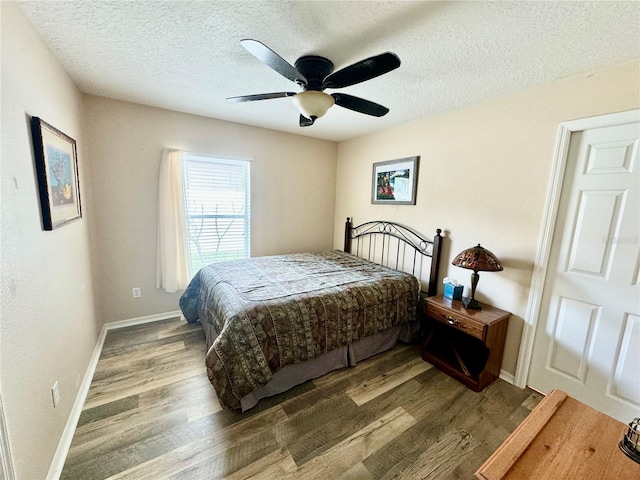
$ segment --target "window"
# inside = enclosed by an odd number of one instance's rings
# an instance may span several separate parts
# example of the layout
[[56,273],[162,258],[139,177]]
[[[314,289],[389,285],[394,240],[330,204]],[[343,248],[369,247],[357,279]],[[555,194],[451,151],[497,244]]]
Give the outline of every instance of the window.
[[184,153],[185,182],[185,202],[187,229],[187,243],[192,275],[205,265],[216,262],[250,257],[250,162],[246,160],[237,160],[221,158],[198,154]]

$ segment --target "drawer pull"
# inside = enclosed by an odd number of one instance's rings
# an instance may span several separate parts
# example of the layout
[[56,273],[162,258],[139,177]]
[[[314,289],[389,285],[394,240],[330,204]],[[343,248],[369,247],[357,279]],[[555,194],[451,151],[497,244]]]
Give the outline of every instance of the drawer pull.
[[458,325],[460,322],[456,319],[450,316],[447,316],[447,320],[450,325]]

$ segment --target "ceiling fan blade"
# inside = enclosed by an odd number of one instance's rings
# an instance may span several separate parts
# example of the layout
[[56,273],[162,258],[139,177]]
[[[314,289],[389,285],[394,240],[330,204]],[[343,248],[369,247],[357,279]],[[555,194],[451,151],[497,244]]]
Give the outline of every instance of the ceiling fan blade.
[[257,94],[232,97],[227,98],[226,101],[232,103],[246,102],[278,98],[289,97],[296,95],[294,92],[275,92],[273,93]]
[[386,115],[389,111],[388,108],[376,103],[354,96],[341,93],[335,93],[331,94],[335,101],[336,105],[358,112],[369,115],[379,117]]
[[299,123],[300,127],[304,127],[313,125],[315,120],[314,119],[310,119],[302,115],[300,115]]
[[376,77],[386,73],[399,67],[401,62],[398,56],[391,52],[387,52],[382,54],[365,59],[344,68],[327,76],[324,80],[323,85],[324,88],[341,88],[359,83]]
[[286,78],[296,83],[303,85],[307,85],[307,79],[294,67],[267,46],[257,40],[249,39],[243,39],[240,43],[249,52],[268,66]]

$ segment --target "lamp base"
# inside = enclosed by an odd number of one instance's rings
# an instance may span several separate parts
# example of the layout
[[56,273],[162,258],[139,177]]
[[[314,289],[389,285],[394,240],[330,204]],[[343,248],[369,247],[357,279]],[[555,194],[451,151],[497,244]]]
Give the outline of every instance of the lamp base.
[[465,308],[470,309],[472,309],[481,310],[481,306],[479,302],[473,298],[463,297],[462,302]]
[[636,451],[632,445],[631,446],[631,442],[627,443],[626,438],[619,442],[619,447],[627,456],[633,460],[638,463],[640,463],[640,453]]

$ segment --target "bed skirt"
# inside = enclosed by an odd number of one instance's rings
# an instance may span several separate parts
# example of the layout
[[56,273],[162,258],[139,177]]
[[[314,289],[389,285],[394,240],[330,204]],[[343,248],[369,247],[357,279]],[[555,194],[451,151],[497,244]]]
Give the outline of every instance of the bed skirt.
[[[416,340],[420,330],[420,321],[415,321],[393,327],[387,330],[329,352],[325,353],[314,359],[297,364],[287,365],[274,373],[270,381],[265,385],[244,396],[240,400],[241,408],[243,412],[255,406],[261,399],[282,393],[297,385],[324,375],[330,371],[356,365],[360,361],[390,349],[399,341],[410,343]],[[206,321],[202,323],[206,338],[207,351],[216,336],[215,327]]]

